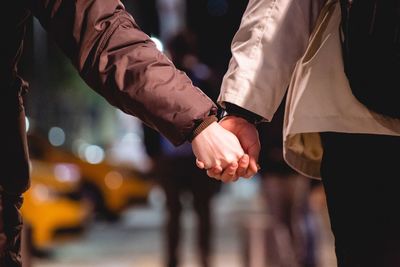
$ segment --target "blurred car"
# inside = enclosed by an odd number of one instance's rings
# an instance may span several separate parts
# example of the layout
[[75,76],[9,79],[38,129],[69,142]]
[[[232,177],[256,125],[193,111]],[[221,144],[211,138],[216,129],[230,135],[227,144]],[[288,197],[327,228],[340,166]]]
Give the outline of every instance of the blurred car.
[[36,160],[31,160],[31,186],[29,190],[24,193],[24,202],[21,211],[24,221],[30,230],[28,237],[31,249],[36,251],[48,249],[57,238],[62,236],[61,234],[66,232],[71,233],[71,229],[75,233],[80,233],[84,228],[85,222],[88,216],[87,209],[79,199],[77,193],[80,177],[78,167],[72,164],[53,164]]
[[84,198],[91,206],[96,215],[109,220],[116,220],[124,209],[132,205],[146,203],[148,196],[153,185],[153,182],[145,177],[145,175],[134,169],[126,166],[117,166],[104,161],[94,164],[84,160],[75,155],[71,152],[51,145],[48,140],[37,135],[29,134],[28,141],[31,157],[53,163],[68,163],[77,165],[79,167],[82,177],[80,184],[80,189]]

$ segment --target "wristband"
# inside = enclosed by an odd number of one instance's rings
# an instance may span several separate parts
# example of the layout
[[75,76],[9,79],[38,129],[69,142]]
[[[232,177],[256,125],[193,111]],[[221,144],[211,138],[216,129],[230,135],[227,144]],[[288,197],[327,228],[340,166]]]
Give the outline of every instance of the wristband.
[[258,115],[258,114],[252,112],[231,103],[225,103],[226,108],[219,114],[219,121],[223,119],[225,117],[230,115],[240,117],[252,124],[257,125],[265,121],[263,117]]
[[198,135],[211,124],[218,121],[217,117],[215,115],[211,115],[211,116],[206,117],[194,130],[192,134],[189,139],[189,142],[192,142],[194,138]]

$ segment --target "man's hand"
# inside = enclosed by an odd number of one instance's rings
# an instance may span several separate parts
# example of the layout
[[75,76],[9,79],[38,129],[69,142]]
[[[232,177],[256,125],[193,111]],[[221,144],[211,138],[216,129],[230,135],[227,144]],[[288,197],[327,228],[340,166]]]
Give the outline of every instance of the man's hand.
[[[202,169],[206,169],[209,176],[222,180],[224,182],[235,181],[239,178],[237,171],[238,168],[247,169],[249,164],[249,157],[245,154],[237,137],[231,132],[223,128],[216,122],[214,122],[205,129],[193,139],[192,144],[193,151],[197,159],[196,162],[197,166]],[[219,174],[215,176],[211,174],[215,172]]]
[[[230,115],[221,120],[220,125],[226,129],[234,134],[238,138],[241,145],[244,151],[248,156],[248,163],[238,167],[237,170],[237,176],[242,177],[249,178],[259,171],[259,165],[257,164],[261,145],[260,144],[258,132],[255,126],[247,121],[243,118],[236,116]],[[218,169],[210,175],[214,177],[220,177],[217,175],[224,175],[224,173],[217,173]]]

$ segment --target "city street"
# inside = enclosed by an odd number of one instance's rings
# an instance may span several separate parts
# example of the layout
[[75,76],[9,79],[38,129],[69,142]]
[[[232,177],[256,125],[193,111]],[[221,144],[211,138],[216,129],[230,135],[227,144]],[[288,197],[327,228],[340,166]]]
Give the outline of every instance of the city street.
[[[126,212],[120,222],[113,224],[97,222],[78,239],[58,244],[54,247],[54,254],[52,259],[33,259],[33,267],[118,267],[163,267],[163,240],[162,225],[165,218],[162,203],[162,196],[159,192],[155,192],[150,206],[133,208]],[[257,190],[256,179],[252,182],[244,181],[224,187],[222,193],[214,200],[214,211],[216,228],[213,235],[214,245],[213,266],[220,266],[239,267],[246,266],[245,260],[245,239],[243,223],[250,216],[261,213]],[[183,259],[182,267],[198,267],[195,248],[195,218],[190,207],[186,207],[183,218],[184,229],[182,249]],[[322,236],[319,248],[320,267],[331,267],[335,266],[330,239]],[[262,267],[263,249],[262,240],[253,239],[250,243],[253,248],[251,253],[252,257],[251,263],[247,261],[247,266]]]

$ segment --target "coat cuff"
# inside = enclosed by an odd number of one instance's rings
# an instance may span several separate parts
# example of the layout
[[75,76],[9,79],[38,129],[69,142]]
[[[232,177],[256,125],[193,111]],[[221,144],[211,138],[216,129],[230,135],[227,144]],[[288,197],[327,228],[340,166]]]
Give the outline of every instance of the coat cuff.
[[194,130],[190,137],[189,138],[188,142],[192,142],[196,136],[200,134],[203,130],[207,128],[208,126],[217,121],[217,117],[215,115],[211,115],[211,116],[206,117]]

